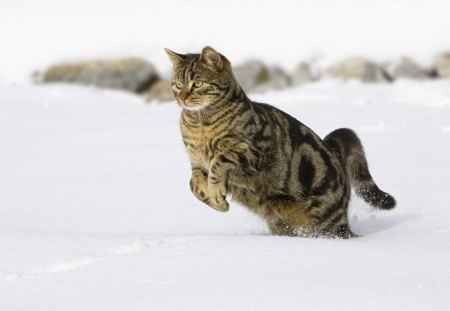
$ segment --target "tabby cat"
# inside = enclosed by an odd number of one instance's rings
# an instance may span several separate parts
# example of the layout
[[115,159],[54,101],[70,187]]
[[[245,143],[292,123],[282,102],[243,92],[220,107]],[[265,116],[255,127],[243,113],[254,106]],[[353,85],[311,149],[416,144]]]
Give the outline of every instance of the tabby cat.
[[352,185],[358,195],[373,206],[382,209],[393,209],[396,200],[390,195],[380,190],[370,175],[361,142],[351,129],[337,129],[322,140],[309,128],[291,116],[270,105],[252,102],[241,88],[234,75],[228,59],[210,47],[205,47],[200,54],[179,54],[166,49],[173,66],[173,77],[171,85],[178,104],[183,108],[180,123],[182,138],[191,162],[192,174],[189,187],[198,199],[217,211],[226,212],[230,208],[225,196],[231,194],[233,199],[259,215],[266,221],[271,232],[275,235],[348,238],[356,236],[350,229],[348,222],[348,208]]

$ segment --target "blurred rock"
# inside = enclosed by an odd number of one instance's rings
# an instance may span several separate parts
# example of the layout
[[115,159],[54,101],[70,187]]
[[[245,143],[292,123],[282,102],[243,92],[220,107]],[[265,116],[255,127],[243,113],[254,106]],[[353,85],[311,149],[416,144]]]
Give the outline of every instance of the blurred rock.
[[291,80],[291,84],[294,86],[302,85],[314,81],[314,78],[311,69],[310,65],[307,63],[300,63],[296,68],[292,75]]
[[256,88],[259,85],[266,83],[269,79],[269,71],[267,67],[260,61],[256,60],[250,60],[243,64],[233,68],[234,75],[235,73],[236,78],[245,92],[250,92]]
[[385,76],[381,68],[376,64],[361,57],[351,57],[332,67],[326,71],[325,75],[326,77],[335,78],[341,79],[345,81],[350,80],[356,80],[364,82],[388,82],[388,80]]
[[95,61],[72,63],[63,63],[54,65],[45,71],[41,76],[39,80],[42,82],[64,82],[88,85],[93,85],[104,88],[120,89],[135,92],[140,92],[148,88],[159,79],[157,72],[154,66],[142,59],[136,58],[128,58],[115,61]]
[[290,76],[281,68],[276,66],[269,69],[263,62],[256,60],[252,60],[233,68],[236,78],[245,92],[249,92],[258,93],[285,88],[290,85]]
[[144,98],[147,102],[153,101],[157,101],[162,102],[174,100],[174,97],[172,89],[170,84],[172,83],[168,80],[159,80],[151,86],[148,90],[143,92],[142,94]]
[[266,81],[258,85],[251,91],[257,93],[261,93],[266,92],[270,90],[279,90],[290,86],[290,78],[288,74],[284,70],[279,67],[275,67],[268,69],[268,76]]
[[395,59],[389,62],[384,66],[384,70],[387,75],[391,80],[404,79],[409,79],[422,80],[428,78],[429,76],[425,70],[421,68],[415,63],[410,59],[406,57],[400,57],[402,58]]
[[445,78],[449,78],[450,76],[450,53],[447,53],[440,56],[439,56],[436,62],[436,73],[438,77]]

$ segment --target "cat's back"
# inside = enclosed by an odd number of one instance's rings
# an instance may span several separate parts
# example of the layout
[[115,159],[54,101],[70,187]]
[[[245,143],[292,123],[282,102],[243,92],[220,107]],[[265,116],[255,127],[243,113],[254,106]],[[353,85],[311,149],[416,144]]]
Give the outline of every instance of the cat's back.
[[310,144],[315,149],[324,147],[321,138],[311,129],[306,125],[291,115],[276,107],[265,103],[252,102],[255,113],[263,119],[270,125],[275,128],[273,130],[275,139],[283,141],[283,145],[288,144],[295,147],[305,143]]

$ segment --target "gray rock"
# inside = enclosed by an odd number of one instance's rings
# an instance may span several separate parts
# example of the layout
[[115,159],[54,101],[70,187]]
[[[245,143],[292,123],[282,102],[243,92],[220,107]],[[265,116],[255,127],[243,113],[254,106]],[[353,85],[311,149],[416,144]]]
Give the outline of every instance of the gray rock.
[[260,61],[256,60],[252,60],[234,68],[233,69],[236,78],[245,92],[261,93],[269,90],[273,90],[285,88],[290,85],[290,78],[282,68],[276,66],[269,68]]
[[243,64],[233,68],[233,71],[237,79],[244,91],[249,92],[253,91],[256,87],[265,83],[269,81],[269,71],[267,67],[260,61],[256,60],[250,60]]
[[337,64],[326,71],[325,76],[332,78],[337,78],[345,81],[350,80],[356,80],[364,82],[388,82],[388,80],[385,76],[381,68],[375,63],[367,60],[361,57],[351,57]]
[[291,84],[294,86],[302,85],[308,83],[309,83],[315,80],[313,76],[311,68],[309,64],[307,63],[300,63],[293,72],[291,80]]
[[384,70],[386,74],[391,80],[404,79],[409,79],[422,80],[428,78],[428,75],[426,71],[420,67],[410,59],[406,57],[400,57],[402,58],[395,59],[389,62],[384,66]]
[[159,79],[159,77],[155,67],[146,61],[138,58],[128,58],[115,61],[93,61],[73,63],[63,63],[52,66],[45,71],[41,76],[39,80],[42,82],[64,82],[88,85],[93,85],[104,88],[120,89],[135,92],[140,92],[148,88]]
[[289,75],[285,71],[279,67],[273,67],[268,70],[268,77],[267,81],[257,85],[251,92],[257,93],[261,93],[266,92],[270,90],[279,90],[288,87],[291,83]]
[[450,76],[450,53],[446,53],[439,56],[436,62],[436,73],[438,77],[445,78],[449,78]]
[[160,80],[155,83],[146,91],[142,93],[142,94],[147,102],[153,101],[157,101],[162,102],[174,100],[174,96],[170,85],[171,82],[168,80]]

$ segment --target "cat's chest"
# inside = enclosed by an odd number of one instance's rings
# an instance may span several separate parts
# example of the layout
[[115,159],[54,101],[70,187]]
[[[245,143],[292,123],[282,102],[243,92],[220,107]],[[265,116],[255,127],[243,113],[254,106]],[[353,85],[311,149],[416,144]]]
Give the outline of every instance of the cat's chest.
[[181,133],[186,150],[193,164],[203,167],[207,170],[214,155],[213,142],[215,138],[213,131],[207,127],[194,128],[186,127],[182,127]]

